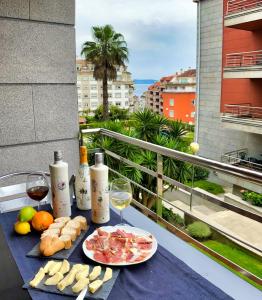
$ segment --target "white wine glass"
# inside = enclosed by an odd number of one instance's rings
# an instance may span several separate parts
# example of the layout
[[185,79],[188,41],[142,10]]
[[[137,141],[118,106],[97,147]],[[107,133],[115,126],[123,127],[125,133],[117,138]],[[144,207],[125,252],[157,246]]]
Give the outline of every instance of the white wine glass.
[[38,201],[38,212],[40,209],[41,201],[46,197],[49,191],[49,185],[47,180],[44,174],[38,173],[32,173],[27,176],[26,189],[27,194],[29,197],[30,198],[36,201]]
[[121,178],[117,178],[119,179],[115,179],[111,182],[110,189],[110,198],[112,206],[119,210],[120,212],[120,218],[121,220],[119,225],[127,225],[123,223],[123,210],[130,205],[130,204],[132,200],[132,190],[130,182],[128,180]]

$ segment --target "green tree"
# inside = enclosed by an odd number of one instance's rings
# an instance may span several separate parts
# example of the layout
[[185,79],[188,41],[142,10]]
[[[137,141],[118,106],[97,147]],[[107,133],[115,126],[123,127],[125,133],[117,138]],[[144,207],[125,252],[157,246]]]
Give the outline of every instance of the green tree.
[[102,80],[103,90],[103,119],[107,120],[109,116],[108,93],[108,80],[115,80],[117,77],[117,66],[125,66],[125,62],[129,61],[128,60],[128,52],[127,45],[122,34],[116,33],[111,25],[106,25],[101,27],[97,26],[92,27],[93,37],[94,41],[87,41],[83,44],[81,54],[85,56],[86,60],[94,64],[94,78],[97,80]]

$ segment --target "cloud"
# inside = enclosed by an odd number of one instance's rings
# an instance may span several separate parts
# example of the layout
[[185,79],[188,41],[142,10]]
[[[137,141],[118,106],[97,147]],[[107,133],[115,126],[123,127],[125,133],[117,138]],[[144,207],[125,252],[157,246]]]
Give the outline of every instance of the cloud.
[[195,62],[196,6],[191,0],[90,0],[76,0],[76,32],[77,54],[79,55],[84,41],[92,39],[91,30],[91,26],[98,25],[112,24],[116,31],[120,32],[124,35],[130,50],[130,59],[129,68],[135,77],[153,77],[157,78],[169,73],[174,73],[177,68],[183,67],[194,66]]

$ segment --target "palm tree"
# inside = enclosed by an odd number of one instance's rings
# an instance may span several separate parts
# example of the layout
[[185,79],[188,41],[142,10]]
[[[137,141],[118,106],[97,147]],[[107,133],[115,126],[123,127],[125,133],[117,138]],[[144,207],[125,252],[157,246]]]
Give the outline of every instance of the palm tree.
[[111,25],[106,25],[101,27],[97,26],[92,27],[93,37],[94,41],[87,41],[83,44],[81,54],[85,56],[85,59],[94,64],[94,78],[97,80],[102,80],[103,88],[103,119],[107,121],[109,113],[108,96],[108,80],[115,80],[117,77],[117,66],[125,66],[125,64],[128,60],[128,52],[127,45],[122,34],[116,33]]

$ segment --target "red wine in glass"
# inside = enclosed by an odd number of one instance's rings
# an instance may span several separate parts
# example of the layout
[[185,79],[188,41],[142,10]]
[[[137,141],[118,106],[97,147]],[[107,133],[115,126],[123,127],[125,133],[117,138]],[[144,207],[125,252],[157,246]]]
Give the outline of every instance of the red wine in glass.
[[38,211],[40,207],[40,202],[46,197],[49,191],[49,186],[46,178],[44,174],[29,174],[27,178],[26,189],[28,196],[32,199],[39,202],[38,207]]

